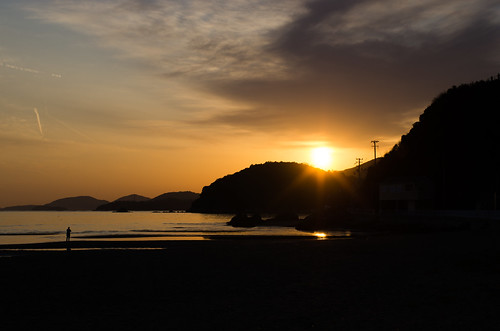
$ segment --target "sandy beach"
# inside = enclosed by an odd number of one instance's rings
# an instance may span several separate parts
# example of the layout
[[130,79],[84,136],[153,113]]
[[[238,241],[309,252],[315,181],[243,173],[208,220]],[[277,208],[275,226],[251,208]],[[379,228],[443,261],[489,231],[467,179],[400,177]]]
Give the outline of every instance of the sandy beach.
[[497,330],[500,324],[500,245],[497,232],[461,231],[432,233],[384,235],[335,240],[277,239],[228,239],[197,241],[96,241],[72,242],[72,251],[39,249],[64,248],[64,243],[16,246],[0,246],[0,276],[3,292],[2,329],[45,328],[80,330],[108,329],[214,330]]

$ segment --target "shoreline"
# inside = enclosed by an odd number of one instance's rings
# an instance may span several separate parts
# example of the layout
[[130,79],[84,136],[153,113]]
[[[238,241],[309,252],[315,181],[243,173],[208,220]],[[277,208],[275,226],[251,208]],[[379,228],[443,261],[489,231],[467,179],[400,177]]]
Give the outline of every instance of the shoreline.
[[354,239],[352,235],[338,236],[340,235],[319,237],[313,234],[297,235],[212,235],[166,235],[162,236],[136,235],[98,236],[84,237],[90,239],[78,240],[72,240],[68,242],[63,241],[27,243],[4,244],[0,244],[0,252],[7,250],[35,250],[58,249],[65,250],[68,248],[72,249],[95,248],[114,248],[118,249],[123,248],[163,248],[167,247],[173,243],[180,243],[187,244],[199,241],[232,241],[236,242],[241,241],[314,241]]
[[[96,247],[68,252],[36,250],[14,251],[0,250],[4,256],[0,260],[0,278],[5,289],[3,299],[7,304],[2,321],[5,330],[27,327],[68,327],[78,330],[119,328],[124,330],[141,329],[298,330],[321,329],[354,330],[382,330],[496,329],[500,322],[497,308],[500,304],[500,288],[497,281],[500,270],[500,243],[497,232],[475,231],[391,234],[360,237],[347,240],[308,240],[265,238],[250,240],[233,239],[190,241],[149,241],[129,242],[75,241],[70,244]],[[126,245],[134,245],[142,248],[126,249]],[[56,244],[64,247],[64,242]]]
[[[351,238],[355,236],[362,236],[363,234],[346,230],[308,231],[298,231],[297,234],[267,234],[257,231],[254,233],[244,233],[244,231],[235,230],[231,231],[147,231],[150,233],[138,233],[141,231],[130,231],[133,233],[117,234],[81,235],[71,236],[70,246],[75,242],[76,247],[87,246],[92,244],[101,245],[106,242],[108,246],[113,244],[118,245],[123,242],[130,246],[129,242],[133,242],[137,245],[150,245],[153,243],[161,244],[162,242],[175,241],[223,240],[257,240],[261,239],[272,240],[294,239],[299,240],[327,240]],[[7,234],[6,238],[17,237],[20,239],[9,242],[0,244],[0,250],[4,249],[8,249],[37,247],[41,249],[54,247],[59,248],[67,244],[60,235],[58,240],[43,240],[44,234],[37,236],[30,234]],[[23,240],[29,236],[31,240]]]
[[360,229],[351,231],[344,228],[320,230],[303,230],[301,234],[288,235],[284,234],[279,235],[271,234],[234,234],[238,231],[213,231],[206,233],[202,231],[190,231],[182,233],[144,234],[115,234],[76,236],[70,241],[43,241],[37,242],[0,244],[0,252],[7,250],[49,250],[94,249],[103,248],[110,249],[114,248],[118,249],[125,248],[130,249],[135,248],[139,249],[146,248],[165,248],[175,242],[187,244],[200,241],[233,241],[237,242],[242,241],[326,241],[371,239],[379,237],[394,238],[406,236],[431,234],[435,235],[457,233],[478,233],[483,231],[460,228],[431,228],[427,227],[419,228],[412,227],[396,228],[382,228],[378,229],[366,228],[364,232]]

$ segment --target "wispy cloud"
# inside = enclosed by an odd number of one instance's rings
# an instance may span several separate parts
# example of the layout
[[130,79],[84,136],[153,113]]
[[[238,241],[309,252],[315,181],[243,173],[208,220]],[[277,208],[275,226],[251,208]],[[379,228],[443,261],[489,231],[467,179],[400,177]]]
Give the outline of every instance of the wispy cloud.
[[429,38],[440,41],[444,41],[449,38],[460,33],[474,24],[479,18],[486,23],[494,23],[498,18],[499,13],[494,1],[474,0],[451,0],[437,1],[433,0],[413,1],[383,0],[385,1],[359,1],[353,6],[341,12],[335,10],[331,12],[313,28],[323,37],[321,41],[331,45],[351,45],[369,42],[384,42],[397,43],[411,47],[420,47],[425,45]]
[[300,0],[293,0],[270,2],[261,0],[209,1],[198,0],[182,1],[132,1],[128,0],[106,1],[93,1],[50,1],[46,4],[36,3],[27,8],[38,18],[53,23],[61,24],[78,31],[97,37],[101,45],[119,50],[122,56],[140,60],[156,67],[167,75],[201,76],[206,75],[219,75],[233,77],[255,77],[264,74],[281,74],[284,64],[280,59],[262,51],[270,41],[266,33],[291,21],[303,8]]
[[[239,0],[227,1],[179,0],[53,1],[33,2],[29,9],[35,18],[62,25],[94,37],[101,46],[115,49],[122,58],[140,61],[167,82],[177,81],[183,92],[179,99],[178,108],[199,108],[194,119],[191,112],[186,122],[199,126],[220,125],[251,131],[298,132],[323,131],[325,135],[346,134],[345,142],[363,139],[383,131],[392,137],[402,130],[398,123],[407,117],[406,113],[420,107],[450,85],[482,78],[497,73],[500,55],[500,5],[495,0],[425,0],[421,1],[373,0],[293,0],[285,1]],[[211,95],[228,101],[218,107],[205,107],[189,98],[189,88],[193,95]]]

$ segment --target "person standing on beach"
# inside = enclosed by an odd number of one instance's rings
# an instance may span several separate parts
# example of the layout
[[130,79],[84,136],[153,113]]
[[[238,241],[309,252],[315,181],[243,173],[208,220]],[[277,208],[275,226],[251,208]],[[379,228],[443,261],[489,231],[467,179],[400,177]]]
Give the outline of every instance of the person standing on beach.
[[70,241],[71,231],[70,227],[68,227],[66,231],[66,241],[68,242]]

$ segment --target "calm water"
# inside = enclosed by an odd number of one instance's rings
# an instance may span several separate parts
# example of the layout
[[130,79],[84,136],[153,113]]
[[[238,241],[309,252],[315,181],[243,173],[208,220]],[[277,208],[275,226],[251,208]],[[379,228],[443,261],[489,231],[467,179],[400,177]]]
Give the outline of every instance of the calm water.
[[[298,231],[293,228],[275,227],[257,227],[248,229],[234,228],[226,225],[233,215],[182,213],[164,213],[142,212],[120,213],[91,211],[87,212],[59,212],[49,211],[37,212],[32,211],[28,212],[0,212],[0,244],[52,242],[65,240],[65,230],[69,225],[72,230],[72,238],[76,240],[89,239],[96,240],[100,236],[108,236],[105,240],[110,240],[109,236],[121,240],[130,240],[163,239],[168,240],[185,239],[194,240],[207,238],[207,236],[250,235],[301,236],[312,236],[313,234]],[[333,235],[344,236],[345,232]]]

